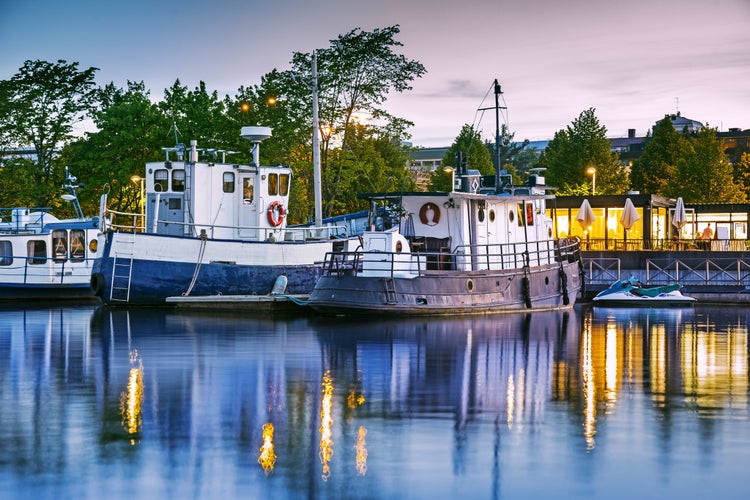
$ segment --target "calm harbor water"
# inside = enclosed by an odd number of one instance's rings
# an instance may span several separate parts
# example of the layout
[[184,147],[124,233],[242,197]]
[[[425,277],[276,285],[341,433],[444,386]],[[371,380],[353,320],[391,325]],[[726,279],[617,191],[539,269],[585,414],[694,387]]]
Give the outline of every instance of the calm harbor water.
[[654,310],[577,308],[564,312],[439,319],[256,318],[238,314],[186,313],[164,309],[110,310],[88,305],[0,310],[0,485],[3,498],[641,498],[748,498],[747,469],[750,459],[749,307]]

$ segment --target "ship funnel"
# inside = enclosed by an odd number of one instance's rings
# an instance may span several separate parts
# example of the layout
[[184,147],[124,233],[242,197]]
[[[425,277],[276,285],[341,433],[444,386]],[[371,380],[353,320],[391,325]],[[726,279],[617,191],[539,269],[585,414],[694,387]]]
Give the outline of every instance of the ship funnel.
[[259,143],[272,136],[270,127],[248,126],[241,128],[241,137],[252,142],[253,146],[251,151],[252,157],[252,164],[255,166],[259,166]]

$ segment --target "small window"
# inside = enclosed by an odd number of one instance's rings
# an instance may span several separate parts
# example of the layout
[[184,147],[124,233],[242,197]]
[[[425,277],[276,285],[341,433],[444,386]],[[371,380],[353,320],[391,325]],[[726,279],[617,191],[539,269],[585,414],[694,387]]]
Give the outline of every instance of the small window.
[[274,196],[279,194],[279,178],[278,174],[269,174],[268,179],[268,195]]
[[281,174],[279,175],[280,193],[281,195],[286,196],[289,194],[290,176],[289,174]]
[[172,173],[172,191],[177,192],[185,192],[185,170],[174,170]]
[[154,190],[157,192],[163,192],[168,190],[168,171],[165,169],[159,169],[154,172]]
[[233,172],[225,172],[223,175],[223,193],[233,193],[235,190],[234,184],[235,180],[235,176]]
[[13,261],[13,256],[12,245],[10,241],[4,240],[6,241],[0,241],[0,266],[7,266],[12,265]]
[[171,210],[181,210],[181,198],[169,198],[168,201],[168,208]]
[[254,197],[254,179],[251,177],[245,177],[243,180],[243,204],[252,204]]
[[60,262],[66,259],[68,255],[68,249],[67,232],[64,230],[53,230],[52,233],[53,257],[56,262]]
[[27,242],[27,260],[28,264],[37,265],[41,264],[45,264],[47,259],[46,244],[45,240],[31,240]]
[[70,255],[72,261],[83,261],[85,258],[85,230],[70,230]]

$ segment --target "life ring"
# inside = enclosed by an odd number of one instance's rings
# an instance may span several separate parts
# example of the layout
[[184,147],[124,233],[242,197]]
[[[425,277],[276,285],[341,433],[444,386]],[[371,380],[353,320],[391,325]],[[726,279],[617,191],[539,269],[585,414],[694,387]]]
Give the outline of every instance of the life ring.
[[438,206],[432,202],[428,202],[423,205],[420,210],[419,213],[420,220],[422,224],[432,226],[437,225],[439,222],[441,214]]
[[95,296],[101,297],[103,293],[104,283],[104,277],[102,273],[93,273],[90,280],[90,289],[94,292]]
[[269,224],[274,227],[278,227],[283,223],[286,212],[282,204],[278,201],[273,201],[269,206],[267,211]]

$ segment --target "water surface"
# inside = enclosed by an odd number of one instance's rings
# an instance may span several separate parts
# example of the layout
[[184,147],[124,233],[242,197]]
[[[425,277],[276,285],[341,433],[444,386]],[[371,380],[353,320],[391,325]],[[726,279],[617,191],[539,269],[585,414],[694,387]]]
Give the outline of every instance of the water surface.
[[750,453],[748,308],[647,310],[576,307],[574,311],[444,319],[260,318],[238,314],[182,313],[166,309],[110,310],[88,306],[58,306],[38,309],[0,308],[0,490],[10,498],[558,498],[747,498],[746,471]]

